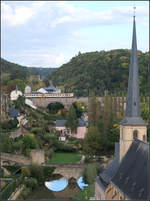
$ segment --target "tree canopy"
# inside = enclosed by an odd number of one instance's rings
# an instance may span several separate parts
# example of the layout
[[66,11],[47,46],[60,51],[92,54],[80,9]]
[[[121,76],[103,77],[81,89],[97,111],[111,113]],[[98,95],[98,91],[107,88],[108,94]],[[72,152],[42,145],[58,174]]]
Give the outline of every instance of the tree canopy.
[[[116,50],[95,52],[91,52],[79,54],[71,59],[68,63],[64,64],[54,72],[47,77],[52,80],[54,84],[63,88],[65,92],[74,92],[78,96],[88,96],[92,90],[97,96],[103,96],[106,89],[109,93],[122,92],[126,95],[127,89],[128,75],[130,59],[130,50],[126,49],[118,49]],[[149,53],[143,53],[140,51],[138,51],[139,75],[140,90],[144,94],[148,94],[148,75]]]

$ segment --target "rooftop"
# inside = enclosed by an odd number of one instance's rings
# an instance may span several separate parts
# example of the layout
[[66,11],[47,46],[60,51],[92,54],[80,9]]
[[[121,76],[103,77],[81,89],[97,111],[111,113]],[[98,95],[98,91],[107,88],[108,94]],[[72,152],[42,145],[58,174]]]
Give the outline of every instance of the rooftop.
[[150,178],[149,171],[150,167],[149,160],[149,143],[142,141],[138,140],[134,140],[127,153],[124,157],[114,177],[112,178],[111,182],[124,193],[131,199],[148,199],[148,198],[150,194]]

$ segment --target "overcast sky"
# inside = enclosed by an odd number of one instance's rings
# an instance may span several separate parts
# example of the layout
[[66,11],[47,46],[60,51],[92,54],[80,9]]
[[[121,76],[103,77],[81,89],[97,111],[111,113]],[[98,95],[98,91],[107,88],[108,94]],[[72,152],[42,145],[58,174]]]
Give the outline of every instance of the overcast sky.
[[132,36],[133,6],[135,4],[136,10],[137,45],[139,50],[145,52],[149,50],[149,8],[148,1],[136,1],[133,5],[133,1],[64,1],[5,1],[1,3],[1,38],[2,46],[1,44],[2,58],[12,62],[27,66],[44,67],[59,67],[63,64],[68,62],[73,56],[77,55],[79,51],[82,53],[86,52],[126,48],[130,49]]

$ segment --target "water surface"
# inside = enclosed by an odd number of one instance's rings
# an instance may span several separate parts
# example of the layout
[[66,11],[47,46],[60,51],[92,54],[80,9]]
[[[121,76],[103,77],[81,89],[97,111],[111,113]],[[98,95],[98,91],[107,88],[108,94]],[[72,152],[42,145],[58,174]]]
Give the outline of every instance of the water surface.
[[62,178],[56,180],[48,181],[50,182],[46,181],[45,184],[45,185],[49,190],[57,192],[60,191],[64,190],[66,188],[68,184],[68,180],[66,178],[62,177]]

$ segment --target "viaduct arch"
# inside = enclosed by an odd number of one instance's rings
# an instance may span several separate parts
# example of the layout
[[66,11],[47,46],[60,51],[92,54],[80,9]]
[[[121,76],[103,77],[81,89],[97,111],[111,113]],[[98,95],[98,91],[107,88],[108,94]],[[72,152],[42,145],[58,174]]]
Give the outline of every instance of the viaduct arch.
[[[37,97],[30,97],[29,99],[32,101],[35,106],[45,108],[49,105],[48,104],[55,102],[59,102],[63,104],[65,108],[69,108],[71,104],[72,104],[77,101],[83,102],[84,104],[88,106],[88,97],[78,97],[80,98],[76,97],[43,97],[45,98]],[[101,102],[103,102],[103,98],[102,97],[98,97],[98,100]]]

